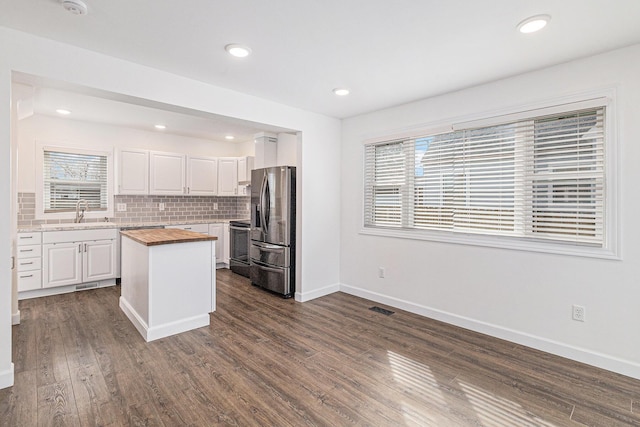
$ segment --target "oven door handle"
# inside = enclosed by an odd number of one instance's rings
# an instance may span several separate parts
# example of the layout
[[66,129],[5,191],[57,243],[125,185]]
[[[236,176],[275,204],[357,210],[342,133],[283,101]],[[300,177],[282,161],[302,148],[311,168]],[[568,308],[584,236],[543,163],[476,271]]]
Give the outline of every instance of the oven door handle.
[[245,227],[229,226],[230,230],[247,231],[247,232],[250,231],[250,227]]

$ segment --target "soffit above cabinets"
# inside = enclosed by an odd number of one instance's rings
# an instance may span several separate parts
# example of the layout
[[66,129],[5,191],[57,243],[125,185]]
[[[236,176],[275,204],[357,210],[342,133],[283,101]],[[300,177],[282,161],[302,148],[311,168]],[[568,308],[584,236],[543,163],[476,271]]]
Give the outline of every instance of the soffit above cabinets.
[[[156,132],[155,124],[163,124],[167,127],[161,132],[171,134],[221,142],[229,142],[225,137],[229,135],[234,136],[233,142],[239,143],[252,141],[255,135],[262,132],[279,133],[295,132],[289,129],[227,117],[180,107],[69,85],[18,73],[13,74],[14,96],[20,96],[19,111],[25,112],[19,117],[26,118],[34,114],[55,117],[63,117],[68,120],[73,120],[117,126]],[[62,116],[55,110],[62,109],[70,111],[68,115]]]

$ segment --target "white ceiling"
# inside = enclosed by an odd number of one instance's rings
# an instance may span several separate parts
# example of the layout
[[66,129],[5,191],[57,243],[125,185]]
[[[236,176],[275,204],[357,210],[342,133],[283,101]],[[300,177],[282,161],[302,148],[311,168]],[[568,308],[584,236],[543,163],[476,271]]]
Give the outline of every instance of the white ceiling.
[[[234,137],[233,142],[241,143],[253,140],[255,135],[261,132],[277,133],[286,132],[293,132],[293,130],[241,120],[149,101],[70,85],[16,73],[14,77],[14,83],[22,86],[21,93],[31,100],[34,114],[88,122],[98,123],[149,131],[173,134],[212,141],[229,141],[224,138],[229,135]],[[63,116],[58,113],[57,108],[71,111],[71,115]],[[165,130],[159,130],[154,127],[158,123],[166,126]]]
[[[20,30],[289,105],[339,118],[343,118],[460,89],[608,50],[640,42],[640,1],[634,0],[235,0],[84,0],[90,10],[87,16],[75,16],[65,11],[58,0],[0,0],[0,25]],[[539,33],[525,36],[516,31],[517,22],[541,12],[553,16],[550,25]],[[252,55],[243,60],[228,56],[224,50],[227,43],[245,43],[253,49]],[[330,91],[336,87],[347,87],[352,91],[348,97],[338,98]]]

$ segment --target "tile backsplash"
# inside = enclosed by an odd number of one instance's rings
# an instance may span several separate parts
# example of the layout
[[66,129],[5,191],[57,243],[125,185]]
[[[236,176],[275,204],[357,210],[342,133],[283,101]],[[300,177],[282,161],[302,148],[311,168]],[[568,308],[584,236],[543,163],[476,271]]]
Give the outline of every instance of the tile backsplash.
[[[119,195],[114,197],[114,216],[108,219],[112,222],[126,224],[133,224],[151,222],[170,222],[248,218],[250,197],[185,196]],[[18,228],[24,228],[45,223],[57,223],[74,222],[70,220],[35,220],[35,193],[18,193]],[[126,204],[126,212],[117,212],[115,208],[119,204]],[[84,222],[92,222],[101,221],[100,219],[88,219]],[[160,210],[160,204],[164,204],[164,210]]]

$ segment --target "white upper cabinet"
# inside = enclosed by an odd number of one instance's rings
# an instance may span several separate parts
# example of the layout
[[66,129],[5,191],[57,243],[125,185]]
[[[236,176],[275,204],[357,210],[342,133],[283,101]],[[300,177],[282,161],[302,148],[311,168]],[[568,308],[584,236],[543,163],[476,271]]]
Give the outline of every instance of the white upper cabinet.
[[248,191],[255,157],[227,157],[219,158],[203,156],[189,156],[177,153],[132,149],[122,149],[118,151],[117,174],[117,194],[128,195],[167,195],[226,196],[249,195]]
[[199,196],[213,196],[217,194],[218,188],[218,159],[210,157],[201,157],[189,156],[187,159],[187,194]]
[[218,196],[236,196],[238,191],[238,158],[218,158]]
[[237,195],[241,196],[250,195],[249,187],[251,180],[251,172],[254,167],[254,157],[250,156],[245,157],[238,158],[238,167],[237,171],[238,179],[238,188]]
[[186,164],[186,156],[182,154],[150,151],[150,189],[149,193],[155,195],[181,195],[186,194],[186,184],[185,182],[186,172],[185,168]]
[[121,149],[118,153],[118,173],[117,194],[149,194],[149,153],[147,150],[125,149]]

